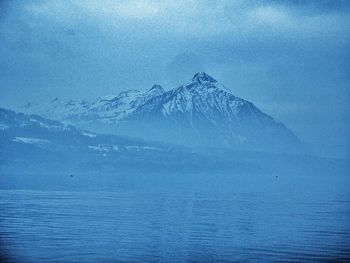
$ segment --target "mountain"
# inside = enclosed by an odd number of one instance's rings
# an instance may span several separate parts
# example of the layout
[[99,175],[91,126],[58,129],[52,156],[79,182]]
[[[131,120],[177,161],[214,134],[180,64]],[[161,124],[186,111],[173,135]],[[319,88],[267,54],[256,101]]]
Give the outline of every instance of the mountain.
[[52,119],[81,125],[86,123],[90,123],[94,121],[99,121],[103,123],[116,123],[131,114],[136,108],[152,98],[162,94],[166,91],[159,85],[154,85],[150,90],[146,91],[130,90],[121,92],[117,95],[102,96],[90,101],[84,99],[80,101],[78,100],[74,100],[62,101],[57,98],[54,99],[48,103],[40,104],[36,102],[28,103],[22,107],[19,108],[20,111],[37,114]]
[[231,169],[239,166],[233,161],[229,162],[195,152],[191,149],[175,145],[142,140],[124,136],[108,135],[103,135],[78,129],[73,126],[34,115],[19,113],[6,109],[0,108],[0,174],[3,178],[7,174],[67,174],[72,172],[81,174],[92,173],[104,174],[108,173],[135,172],[144,172],[168,171],[198,171],[212,169],[219,171],[223,169]]
[[277,152],[305,152],[305,147],[291,131],[282,123],[276,121],[270,116],[258,109],[253,103],[235,96],[232,92],[206,73],[202,72],[194,75],[191,81],[176,88],[166,91],[160,85],[155,85],[148,91],[129,90],[112,97],[100,97],[92,101],[72,101],[62,102],[56,99],[45,105],[26,104],[25,111],[40,114],[44,116],[73,124],[96,131],[109,132],[121,135],[128,135],[155,140],[181,144],[193,147],[205,147],[226,148],[238,150],[266,151]]
[[[339,160],[323,159],[312,156],[270,153],[242,152],[225,149],[195,150],[170,144],[152,142],[123,136],[109,135],[103,135],[76,128],[70,125],[33,115],[18,113],[11,110],[0,108],[0,189],[8,188],[53,189],[111,189],[132,186],[137,184],[141,187],[152,182],[159,185],[165,180],[173,180],[180,184],[187,177],[193,178],[193,187],[206,183],[204,174],[219,175],[224,175],[228,178],[235,176],[237,183],[246,176],[255,175],[269,175],[262,180],[274,180],[276,176],[292,177],[296,174],[301,175],[327,174],[340,173],[345,174],[348,169],[348,162]],[[257,177],[252,176],[252,183],[255,184]]]

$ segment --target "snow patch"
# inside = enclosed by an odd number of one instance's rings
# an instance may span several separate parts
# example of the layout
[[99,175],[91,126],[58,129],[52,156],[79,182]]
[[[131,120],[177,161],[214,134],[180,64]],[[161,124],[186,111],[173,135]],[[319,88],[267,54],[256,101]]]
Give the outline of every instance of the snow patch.
[[108,100],[108,101],[113,99],[118,96],[114,94],[109,94],[107,95],[101,96],[99,97],[101,101],[102,100]]
[[107,145],[103,145],[99,144],[96,146],[88,146],[88,148],[99,152],[109,152],[111,147]]
[[36,138],[24,137],[14,137],[16,138],[11,141],[17,142],[31,144],[40,144],[38,145],[46,144],[50,141],[49,140]]
[[159,151],[163,151],[163,149],[161,148],[149,146],[125,146],[126,149],[130,150],[134,150],[138,151],[143,150],[148,150]]
[[86,132],[82,132],[83,135],[88,137],[93,138],[97,136],[96,134]]

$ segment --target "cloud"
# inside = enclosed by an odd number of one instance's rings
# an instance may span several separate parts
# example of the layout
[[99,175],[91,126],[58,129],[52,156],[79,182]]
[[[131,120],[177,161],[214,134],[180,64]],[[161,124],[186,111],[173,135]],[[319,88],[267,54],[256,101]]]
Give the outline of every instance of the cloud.
[[299,12],[305,15],[309,15],[310,16],[322,14],[339,13],[346,13],[350,11],[350,2],[346,0],[310,0],[306,1],[294,0],[266,0],[261,2],[265,5],[271,5],[283,7],[291,9],[295,12]]
[[266,24],[275,26],[282,25],[290,24],[290,18],[286,12],[270,6],[265,6],[267,7],[259,7],[252,10],[248,13],[248,16],[253,24]]
[[[65,27],[78,28],[87,25],[98,30],[105,35],[122,34],[145,37],[146,35],[158,37],[162,34],[167,36],[198,37],[218,36],[228,34],[239,37],[255,34],[258,29],[262,33],[270,34],[272,29],[274,34],[297,34],[308,35],[316,30],[318,34],[331,34],[333,30],[348,27],[347,16],[340,12],[341,1],[337,4],[330,4],[324,0],[328,9],[316,1],[310,1],[311,4],[303,4],[299,1],[244,1],[240,0],[230,1],[226,0],[214,2],[210,1],[188,0],[169,1],[151,0],[130,0],[114,1],[110,0],[94,1],[82,1],[76,0],[64,1],[52,0],[48,1],[23,2],[18,7],[21,12],[22,21],[35,26],[37,22],[45,21],[47,27]],[[309,12],[303,12],[299,10],[319,10],[325,10],[321,12],[314,12],[312,16],[308,16]]]
[[141,0],[119,1],[105,0],[103,1],[89,1],[87,2],[75,1],[75,4],[79,5],[82,9],[87,11],[91,13],[98,13],[99,15],[112,17],[116,18],[135,19],[141,19],[139,20],[150,18],[159,15],[162,11],[164,5],[161,4],[161,2],[153,1]]
[[201,57],[195,53],[191,52],[184,52],[175,56],[173,60],[167,65],[167,72],[173,84],[174,85],[178,85],[185,82],[189,81],[189,79],[194,73],[199,72],[205,71],[205,62],[203,57]]

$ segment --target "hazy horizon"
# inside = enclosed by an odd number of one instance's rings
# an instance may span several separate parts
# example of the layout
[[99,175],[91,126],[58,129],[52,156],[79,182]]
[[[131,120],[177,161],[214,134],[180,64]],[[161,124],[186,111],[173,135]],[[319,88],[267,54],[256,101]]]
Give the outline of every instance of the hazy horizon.
[[350,0],[74,0],[0,0],[0,262],[318,262],[350,262],[350,11]]

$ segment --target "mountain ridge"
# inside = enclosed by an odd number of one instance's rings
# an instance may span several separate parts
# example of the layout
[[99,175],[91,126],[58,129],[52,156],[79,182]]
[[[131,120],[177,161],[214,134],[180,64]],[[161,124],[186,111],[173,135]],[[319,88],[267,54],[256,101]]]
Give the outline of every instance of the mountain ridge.
[[48,119],[35,115],[20,113],[0,107],[0,174],[12,174],[16,173],[33,174],[41,173],[50,174],[54,173],[61,174],[76,172],[80,174],[99,172],[114,173],[137,171],[169,171],[182,169],[198,171],[208,169],[231,169],[235,166],[219,160],[210,160],[205,155],[194,152],[192,149],[176,145],[157,142],[147,141],[137,138],[96,133],[79,129],[71,125],[64,124],[57,121]]
[[88,102],[84,100],[63,102],[56,100],[50,105],[35,107],[27,107],[26,111],[37,113],[50,118],[72,123],[76,125],[101,132],[111,131],[120,135],[131,134],[132,136],[180,144],[193,147],[215,147],[232,148],[240,150],[277,151],[287,151],[296,152],[306,149],[296,136],[282,123],[275,121],[274,118],[264,113],[251,102],[235,96],[229,89],[204,72],[199,72],[192,77],[191,81],[166,91],[159,85],[154,85],[151,89],[144,91],[133,90],[123,91],[113,98],[105,99],[98,98],[94,101]]

